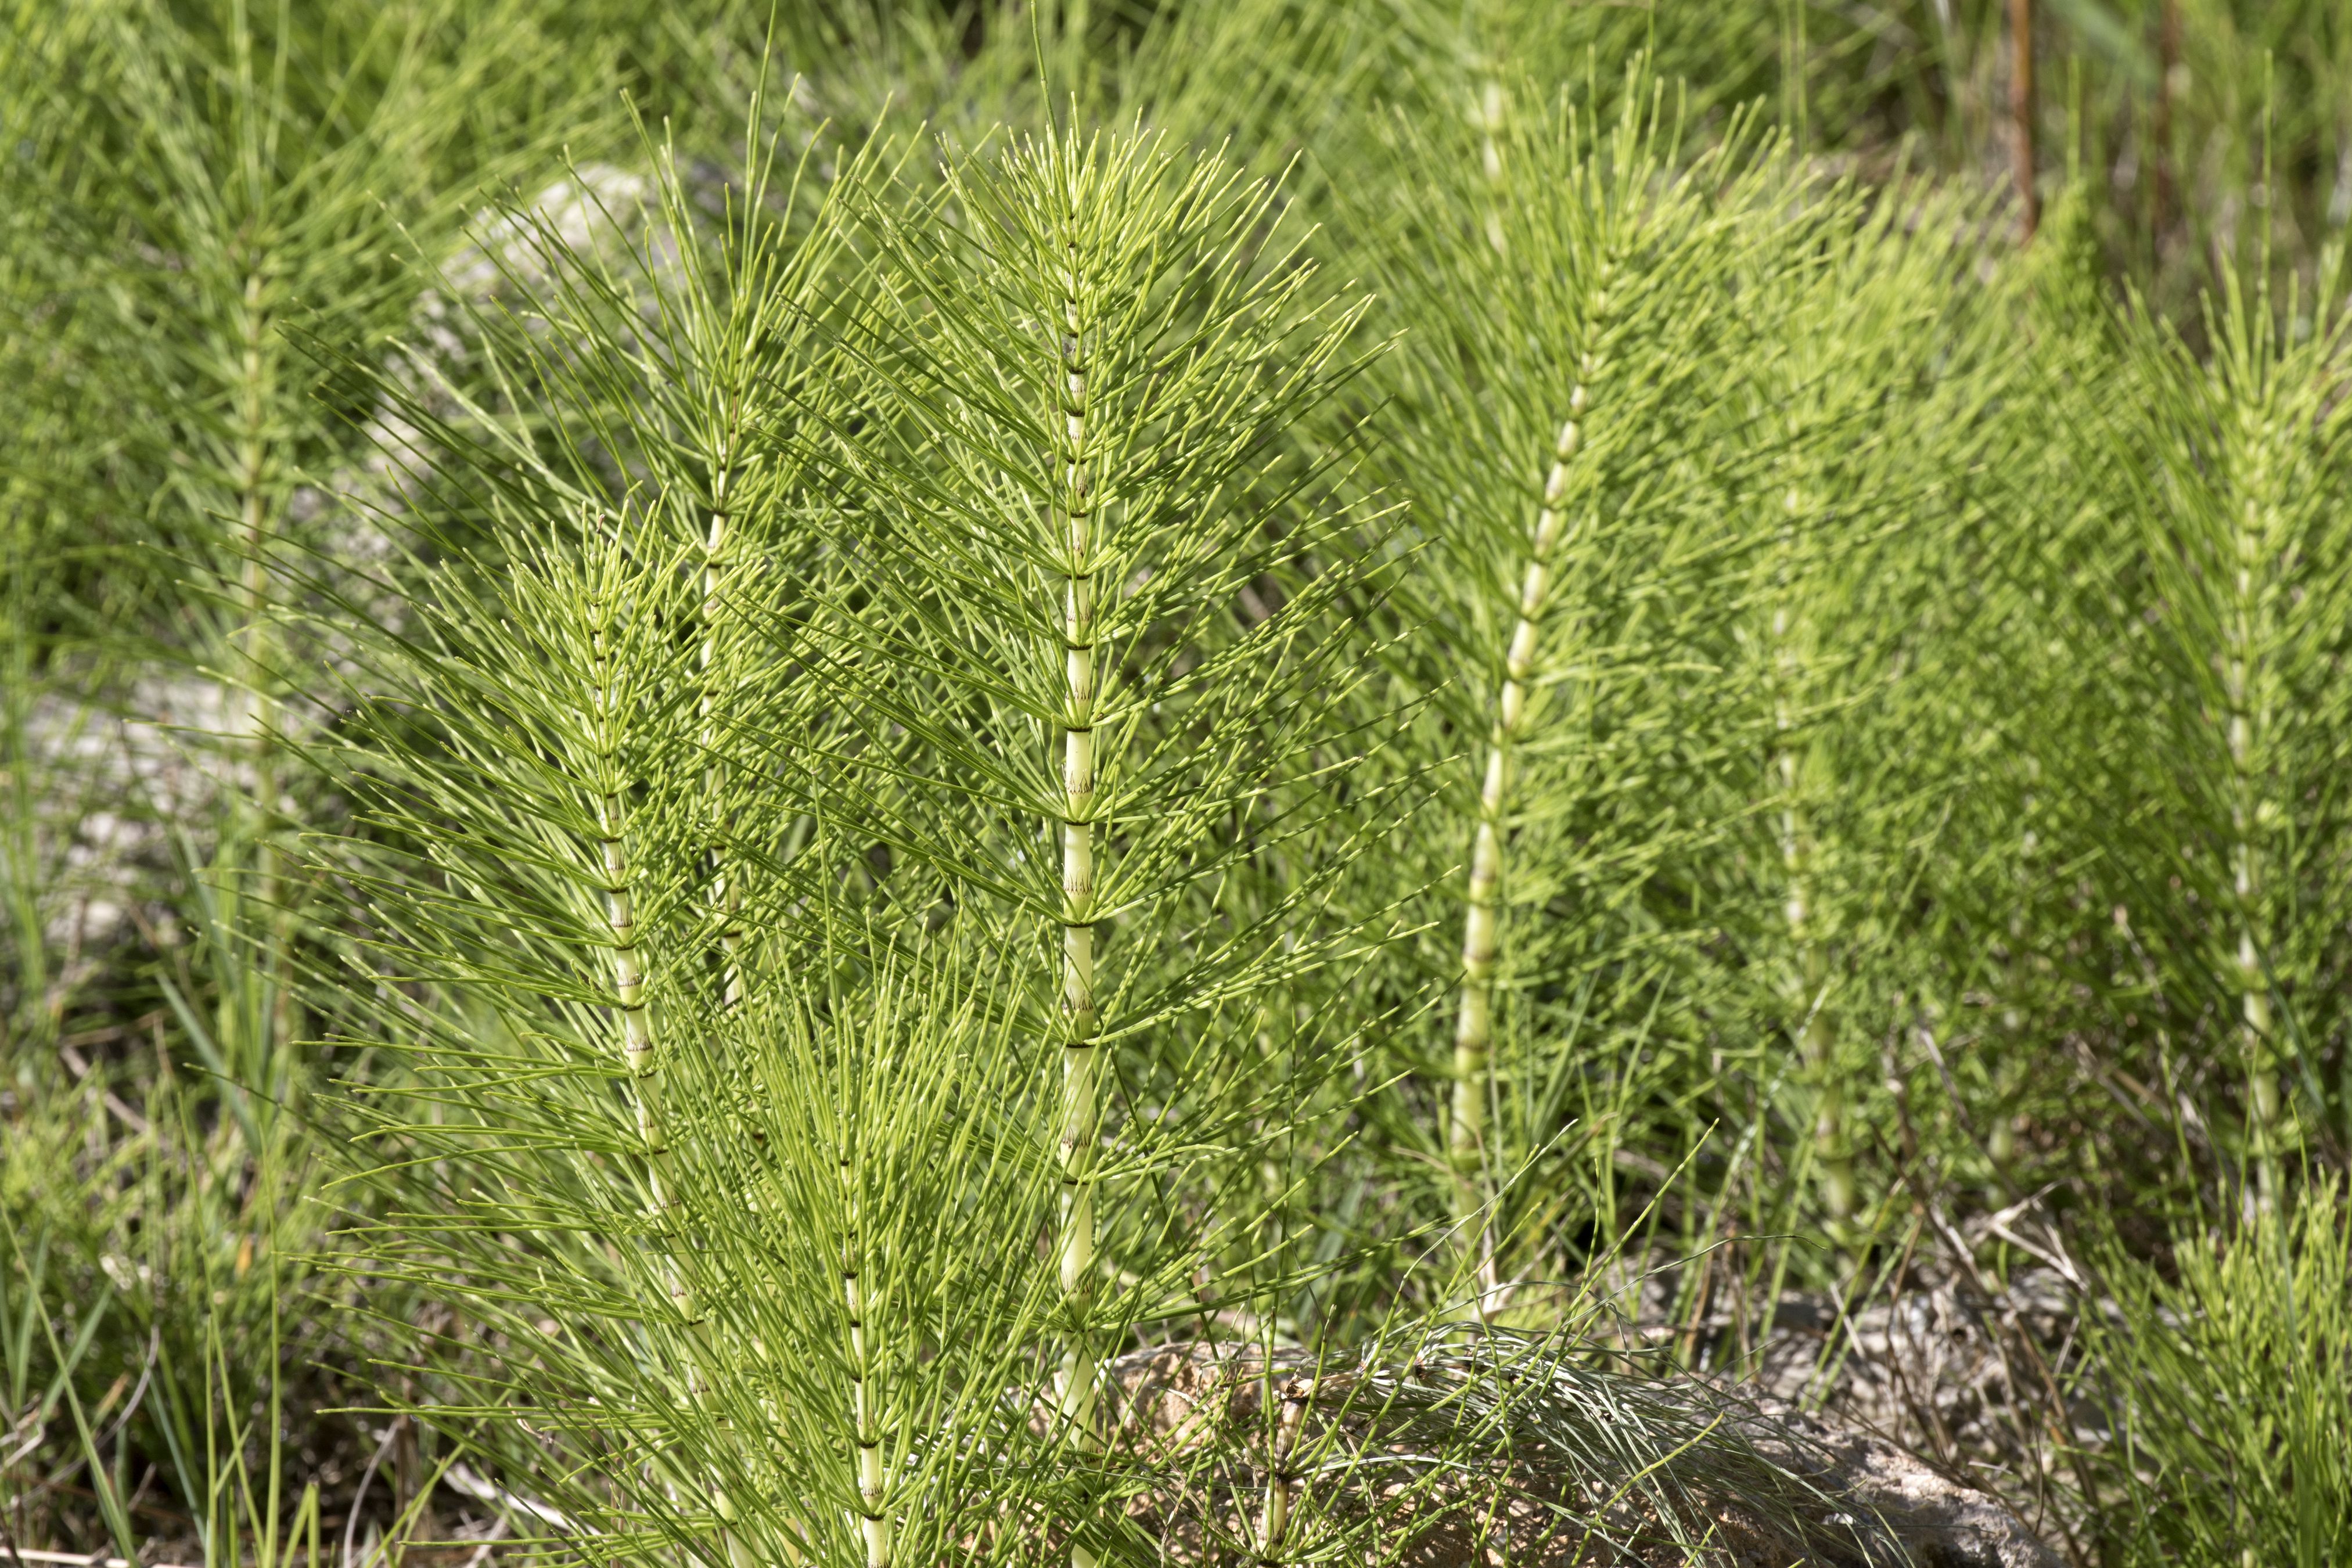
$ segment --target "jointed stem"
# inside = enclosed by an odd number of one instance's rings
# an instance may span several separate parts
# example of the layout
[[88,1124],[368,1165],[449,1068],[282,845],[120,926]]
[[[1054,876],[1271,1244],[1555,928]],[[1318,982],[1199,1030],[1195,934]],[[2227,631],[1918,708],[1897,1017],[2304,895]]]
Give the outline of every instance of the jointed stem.
[[[1788,992],[1802,1067],[1815,1096],[1815,1150],[1822,1173],[1824,1205],[1834,1220],[1846,1220],[1855,1206],[1852,1159],[1845,1146],[1841,1089],[1836,1068],[1836,1026],[1830,1005],[1830,951],[1816,925],[1816,837],[1811,818],[1805,765],[1809,742],[1801,736],[1801,700],[1808,672],[1805,630],[1791,603],[1775,608],[1772,623],[1775,692],[1772,767],[1781,803],[1780,834],[1785,878],[1784,913],[1795,969]],[[1792,484],[1784,498],[1793,553],[1795,531],[1805,506],[1804,495]]]
[[1097,1373],[1084,1326],[1094,1286],[1096,1237],[1094,1170],[1098,1128],[1098,1048],[1094,964],[1094,864],[1096,649],[1096,531],[1087,458],[1087,370],[1075,256],[1071,258],[1065,300],[1062,352],[1065,447],[1062,453],[1067,560],[1063,621],[1066,663],[1062,834],[1064,1089],[1059,1141],[1062,1187],[1059,1282],[1074,1326],[1061,1372],[1060,1413],[1083,1445],[1098,1439]]
[[[1286,1383],[1279,1391],[1280,1408],[1276,1416],[1269,1447],[1266,1487],[1260,1520],[1260,1560],[1274,1563],[1286,1537],[1297,1477],[1291,1471],[1291,1459],[1310,1399],[1308,1385],[1295,1380]],[[1267,1383],[1271,1393],[1271,1368]]]
[[725,840],[730,825],[718,803],[723,799],[724,781],[717,756],[717,723],[719,624],[732,541],[729,455],[723,442],[716,455],[713,499],[704,552],[703,574],[700,717],[702,721],[701,739],[706,759],[706,789],[714,809],[709,899],[722,918],[719,937],[723,964],[723,1001],[730,1010],[739,1005],[744,992],[740,953],[744,937],[740,921],[741,893],[729,861]]
[[2267,601],[2262,578],[2272,546],[2271,465],[2266,431],[2252,430],[2252,471],[2232,527],[2233,591],[2224,622],[2223,678],[2228,706],[2227,738],[2231,767],[2231,875],[2238,925],[2233,976],[2241,994],[2242,1033],[2259,1201],[2265,1208],[2275,1204],[2280,1189],[2280,1096],[2266,959],[2271,950],[2259,837],[2264,815],[2263,760],[2271,713],[2263,656],[2267,638]]
[[893,1528],[886,1509],[885,1465],[865,1317],[869,1299],[861,1283],[858,1228],[860,1210],[855,1188],[856,1177],[851,1162],[845,1156],[839,1162],[851,1230],[843,1262],[843,1281],[847,1314],[852,1388],[853,1445],[856,1450],[860,1502],[860,1529],[866,1543],[867,1568],[889,1568],[893,1552]]
[[[639,1142],[647,1164],[651,1210],[658,1224],[667,1209],[660,1165],[668,1147],[653,1032],[646,994],[641,940],[635,923],[620,749],[622,719],[615,685],[614,638],[615,605],[608,593],[590,605],[593,709],[591,717],[598,773],[598,841],[616,1006],[622,1021],[624,1058],[629,1073]],[[698,1315],[683,1271],[670,1270],[669,1293],[683,1316],[690,1321]]]
[[274,383],[265,275],[257,265],[247,273],[237,315],[241,353],[236,394],[236,468],[243,633],[244,689],[239,699],[252,768],[253,892],[268,914],[268,1040],[273,1047],[290,1039],[294,1032],[290,965],[290,917],[281,905],[278,843],[272,827],[278,799],[271,644],[267,622],[270,607],[267,570],[275,521],[269,506],[270,460],[268,410]]
[[[1536,521],[1491,733],[1471,858],[1462,954],[1464,977],[1454,1044],[1453,1100],[1448,1133],[1449,1157],[1456,1191],[1457,1218],[1475,1228],[1481,1312],[1497,1284],[1491,1223],[1483,1216],[1493,984],[1498,948],[1498,910],[1515,750],[1522,739],[1528,697],[1557,557],[1569,528],[1562,507],[1588,397],[1588,386],[1580,380],[1570,395],[1570,417],[1561,426]],[[1581,367],[1590,378],[1594,363],[1588,353]]]

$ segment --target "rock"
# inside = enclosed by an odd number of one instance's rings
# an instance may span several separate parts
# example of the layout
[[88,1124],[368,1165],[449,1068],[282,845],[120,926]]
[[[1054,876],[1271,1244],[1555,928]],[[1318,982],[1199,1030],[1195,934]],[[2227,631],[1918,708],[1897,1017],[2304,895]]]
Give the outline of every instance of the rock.
[[1756,1403],[1756,1418],[1745,1429],[1758,1450],[1803,1475],[1830,1494],[1846,1499],[1877,1519],[1919,1568],[2061,1568],[2061,1560],[2003,1501],[1947,1476],[1883,1437],[1834,1425],[1780,1401],[1766,1400]]
[[1273,1561],[1303,1541],[1265,1542],[1267,1529],[1317,1533],[1325,1551],[1353,1534],[1340,1556],[1442,1568],[1708,1563],[1758,1568],[2057,1568],[2058,1558],[2000,1501],[1934,1470],[1883,1438],[1833,1426],[1789,1405],[1693,1380],[1662,1381],[1601,1370],[1570,1348],[1538,1338],[1491,1332],[1372,1360],[1276,1352],[1271,1365],[1249,1345],[1194,1343],[1126,1355],[1109,1366],[1116,1448],[1137,1464],[1129,1520],[1179,1561],[1205,1557],[1200,1543],[1218,1536]]

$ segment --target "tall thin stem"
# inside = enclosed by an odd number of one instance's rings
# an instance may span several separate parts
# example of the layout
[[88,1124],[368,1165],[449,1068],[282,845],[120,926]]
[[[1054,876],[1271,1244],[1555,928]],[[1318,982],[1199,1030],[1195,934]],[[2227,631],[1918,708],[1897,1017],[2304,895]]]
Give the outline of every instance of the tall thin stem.
[[[1308,1384],[1293,1379],[1283,1384],[1269,1443],[1266,1486],[1261,1510],[1259,1554],[1262,1562],[1275,1563],[1287,1535],[1298,1478],[1291,1467],[1291,1459],[1312,1394]],[[1267,1372],[1267,1393],[1274,1394],[1271,1365]]]
[[1487,241],[1499,257],[1507,253],[1507,242],[1502,216],[1507,197],[1504,163],[1497,137],[1507,123],[1509,99],[1503,84],[1490,75],[1484,82],[1473,110],[1473,118],[1480,133],[1482,167],[1486,180],[1491,204],[1485,217]]
[[[651,1016],[645,993],[644,951],[633,899],[633,875],[627,849],[626,781],[620,747],[625,721],[618,690],[614,646],[617,596],[607,584],[589,604],[593,690],[592,735],[597,770],[598,846],[615,1005],[622,1022],[623,1047],[640,1149],[646,1163],[650,1214],[657,1226],[667,1222],[662,1164],[668,1147]],[[691,1321],[697,1315],[683,1271],[669,1269],[668,1292],[684,1318]]]
[[[2223,625],[2223,672],[2230,765],[2232,889],[2237,924],[2233,974],[2241,999],[2241,1042],[2245,1065],[2260,1202],[2273,1205],[2279,1193],[2278,1136],[2281,1106],[2266,959],[2271,951],[2260,834],[2263,822],[2278,807],[2265,796],[2263,773],[2271,714],[2264,649],[2270,645],[2265,567],[2273,552],[2273,534],[2276,510],[2268,430],[2251,427],[2250,469],[2231,522],[2232,587]],[[2249,410],[2247,426],[2258,424]]]
[[703,553],[699,702],[706,791],[713,810],[709,899],[720,920],[723,1002],[730,1010],[739,1005],[744,994],[740,953],[744,937],[740,915],[742,892],[731,868],[726,842],[730,827],[722,805],[725,784],[717,744],[720,619],[733,538],[729,448],[723,437],[714,455],[713,498]]
[[2035,128],[2036,100],[2033,0],[2008,0],[2012,61],[2010,86],[2014,178],[2020,203],[2021,240],[2031,241],[2038,226],[2039,203],[2035,179],[2036,162]]
[[1588,352],[1569,400],[1570,416],[1561,426],[1537,516],[1494,715],[1472,848],[1462,950],[1463,981],[1454,1041],[1448,1154],[1456,1192],[1457,1219],[1472,1228],[1480,1287],[1476,1310],[1482,1314],[1497,1286],[1492,1219],[1485,1214],[1494,984],[1499,942],[1499,909],[1515,752],[1523,737],[1528,693],[1558,556],[1569,531],[1563,504],[1596,363]]
[[889,1568],[893,1552],[893,1529],[884,1505],[886,1500],[885,1466],[866,1321],[870,1295],[861,1278],[860,1205],[857,1200],[856,1173],[846,1153],[839,1160],[849,1229],[843,1262],[843,1284],[846,1309],[852,1388],[852,1440],[856,1457],[860,1528],[866,1544],[866,1568]]
[[1793,967],[1788,992],[1801,1063],[1814,1097],[1814,1138],[1825,1205],[1832,1218],[1843,1222],[1854,1208],[1854,1177],[1844,1134],[1835,1017],[1831,1005],[1830,949],[1819,926],[1817,837],[1811,812],[1810,740],[1804,733],[1803,696],[1809,679],[1809,631],[1798,605],[1793,566],[1797,530],[1807,503],[1800,488],[1792,483],[1784,496],[1790,570],[1771,619],[1774,702],[1770,766],[1780,805],[1778,826],[1784,874],[1784,916]]
[[1083,1445],[1098,1438],[1097,1373],[1085,1326],[1094,1284],[1096,1234],[1094,1176],[1099,1122],[1097,1015],[1095,977],[1094,868],[1097,540],[1087,464],[1087,360],[1077,260],[1073,241],[1066,275],[1061,351],[1063,390],[1062,505],[1066,553],[1062,624],[1065,650],[1065,708],[1063,721],[1062,891],[1064,1093],[1060,1117],[1061,1219],[1058,1279],[1072,1328],[1060,1377],[1060,1414]]
[[236,390],[235,465],[240,571],[242,689],[237,702],[251,773],[253,892],[263,907],[268,932],[265,970],[268,1002],[262,1058],[252,1063],[253,1069],[273,1075],[278,1064],[268,1058],[295,1033],[290,962],[291,920],[281,900],[279,857],[275,827],[279,795],[275,733],[278,722],[269,614],[268,561],[276,522],[269,498],[272,459],[268,419],[276,382],[266,276],[257,261],[247,268],[236,311],[239,359]]
[[2158,78],[2148,134],[2152,169],[2152,193],[2150,229],[2150,261],[2161,261],[2165,237],[2176,208],[2176,178],[2172,148],[2172,112],[2176,89],[2175,74],[2180,63],[2181,30],[2179,0],[2159,0],[2157,52]]

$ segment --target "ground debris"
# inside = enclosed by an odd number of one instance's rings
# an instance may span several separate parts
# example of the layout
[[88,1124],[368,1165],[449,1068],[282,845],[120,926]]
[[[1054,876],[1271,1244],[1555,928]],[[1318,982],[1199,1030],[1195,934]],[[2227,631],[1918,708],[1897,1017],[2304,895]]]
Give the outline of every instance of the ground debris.
[[1445,1568],[1692,1563],[1834,1568],[2054,1568],[2057,1558],[2000,1500],[1940,1473],[1882,1437],[1843,1428],[1779,1400],[1696,1379],[1654,1379],[1608,1369],[1605,1358],[1538,1337],[1496,1334],[1383,1355],[1323,1357],[1211,1342],[1167,1346],[1122,1357],[1110,1367],[1122,1443],[1143,1476],[1127,1514],[1173,1561],[1265,1560],[1313,1544],[1320,1554]]

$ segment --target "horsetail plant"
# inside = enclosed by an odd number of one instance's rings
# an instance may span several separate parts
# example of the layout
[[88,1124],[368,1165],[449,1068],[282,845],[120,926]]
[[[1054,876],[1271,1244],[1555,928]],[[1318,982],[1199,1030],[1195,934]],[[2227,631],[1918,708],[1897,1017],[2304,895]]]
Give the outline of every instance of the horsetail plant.
[[[711,984],[709,937],[727,913],[706,898],[709,811],[698,639],[700,538],[659,540],[659,508],[628,507],[646,535],[586,510],[539,525],[509,515],[508,559],[494,575],[458,562],[412,583],[402,632],[382,634],[358,675],[341,750],[319,753],[414,858],[352,846],[341,860],[363,892],[368,950],[406,983],[380,988],[376,1025],[444,1115],[378,1121],[382,1137],[406,1152],[390,1223],[356,1232],[380,1274],[436,1279],[497,1340],[422,1343],[420,1416],[441,1424],[490,1463],[528,1462],[539,1516],[620,1542],[665,1543],[701,1560],[889,1563],[980,1547],[991,1528],[1071,1513],[1029,1404],[1056,1298],[1051,1273],[1003,1238],[1049,1226],[1056,1175],[1039,1146],[1060,1100],[992,1000],[1021,980],[947,936],[918,951],[865,927],[865,898],[824,838],[788,861],[773,854],[807,792],[738,782],[724,799],[746,885],[736,993]],[[768,717],[809,721],[815,698],[787,680],[758,692]],[[735,753],[720,778],[749,779],[759,759]]]
[[[316,804],[281,740],[315,719],[300,674],[320,657],[285,596],[289,561],[346,542],[353,514],[323,493],[358,449],[333,365],[407,314],[423,283],[400,264],[410,241],[437,250],[472,204],[471,187],[546,132],[515,127],[509,85],[545,60],[511,6],[461,7],[438,0],[286,5],[207,0],[185,6],[16,7],[0,58],[11,115],[11,247],[40,257],[38,292],[9,289],[10,478],[37,470],[60,545],[58,581],[102,586],[97,600],[65,617],[56,671],[91,741],[120,716],[168,741],[136,761],[121,744],[101,747],[119,797],[104,821],[122,860],[106,870],[123,938],[166,931],[145,966],[159,1080],[119,1082],[155,1169],[134,1225],[91,1254],[141,1258],[146,1394],[129,1432],[156,1458],[154,1491],[199,1524],[212,1553],[236,1550],[216,1530],[228,1500],[201,1413],[279,1401],[286,1367],[313,1359],[295,1334],[278,1361],[278,1310],[311,1275],[293,1263],[319,1238],[303,1199],[320,1156],[309,964],[324,942],[297,864],[297,831]],[[52,396],[68,438],[45,453],[31,407]],[[16,367],[36,365],[53,385],[25,399]],[[561,84],[541,75],[535,109],[564,102]]]
[[[220,845],[219,873],[267,916],[251,936],[267,999],[255,1006],[256,1047],[267,1053],[291,1038],[294,986],[281,869],[287,782],[276,737],[287,721],[285,665],[302,652],[283,646],[277,557],[317,543],[318,525],[304,528],[302,484],[353,446],[331,408],[331,363],[397,320],[418,288],[397,257],[404,240],[439,245],[464,217],[457,170],[495,177],[502,155],[462,146],[457,132],[499,100],[485,79],[529,65],[512,33],[493,21],[447,36],[435,5],[387,11],[333,5],[304,16],[226,0],[168,17],[101,13],[84,39],[85,63],[140,111],[115,128],[117,174],[93,195],[101,217],[69,242],[106,249],[92,269],[120,315],[117,372],[138,380],[146,407],[123,445],[157,471],[153,501],[172,509],[162,533],[209,589],[207,643],[194,655],[221,683],[221,726],[239,820]],[[200,326],[183,336],[145,330],[158,319]],[[326,355],[307,353],[297,336],[330,346]]]
[[[1255,850],[1233,824],[1270,809],[1315,734],[1313,679],[1329,678],[1331,597],[1354,584],[1335,518],[1305,508],[1277,438],[1347,373],[1339,354],[1360,310],[1321,294],[1299,252],[1263,239],[1273,195],[1211,159],[1187,160],[1153,137],[1054,131],[987,153],[943,148],[937,190],[870,204],[864,224],[881,259],[850,336],[887,413],[835,444],[861,562],[857,710],[912,741],[900,752],[876,728],[846,764],[861,784],[859,816],[913,863],[934,868],[970,918],[1034,922],[1050,932],[1060,980],[1035,1021],[1061,1060],[1061,1215],[1055,1251],[1066,1315],[1057,1414],[1082,1448],[1102,1441],[1097,1358],[1105,1321],[1102,1196],[1106,1090],[1122,1044],[1151,1078],[1151,1036],[1234,1000],[1248,1004],[1279,969],[1312,960],[1278,938],[1298,936],[1299,899],[1238,930],[1174,926],[1189,891]],[[1150,1170],[1154,1138],[1179,1124],[1171,1109],[1153,1128],[1129,1122],[1128,1168]]]
[[[1636,70],[1608,121],[1561,97],[1540,114],[1512,114],[1497,90],[1465,146],[1401,130],[1394,148],[1413,198],[1402,228],[1382,214],[1378,264],[1412,337],[1393,359],[1402,413],[1381,470],[1410,500],[1431,547],[1402,599],[1426,624],[1412,678],[1433,695],[1452,736],[1479,764],[1464,815],[1468,864],[1452,976],[1452,1054],[1441,1143],[1452,1209],[1479,1287],[1473,1310],[1498,1304],[1496,1201],[1520,1158],[1561,1128],[1517,1128],[1511,1152],[1496,1142],[1497,1033],[1504,998],[1547,984],[1578,986],[1576,950],[1615,917],[1662,846],[1650,822],[1600,827],[1612,813],[1641,810],[1625,788],[1643,776],[1652,739],[1621,727],[1622,703],[1673,663],[1677,590],[1732,545],[1691,502],[1691,455],[1712,437],[1727,391],[1724,342],[1733,332],[1727,286],[1740,265],[1774,265],[1762,205],[1784,175],[1739,133],[1678,167],[1662,93]],[[1504,911],[1568,900],[1579,906],[1566,925],[1512,932]],[[1510,939],[1542,949],[1507,953]]]
[[1737,591],[1743,613],[1732,618],[1749,648],[1728,689],[1750,692],[1764,767],[1758,803],[1771,842],[1759,861],[1777,873],[1757,898],[1759,973],[1774,991],[1803,1094],[1808,1134],[1800,1158],[1816,1177],[1822,1207],[1842,1233],[1860,1208],[1847,1085],[1863,1078],[1847,1059],[1854,1019],[1888,964],[1889,910],[1922,873],[1921,849],[1943,805],[1937,777],[1916,781],[1906,759],[1945,750],[1953,722],[1948,695],[1918,664],[1919,629],[1954,616],[1936,571],[1964,516],[1958,489],[1986,435],[1982,412],[2000,386],[1977,358],[1991,318],[1950,313],[1945,280],[1970,259],[1961,213],[1932,202],[1924,219],[1886,197],[1824,229],[1805,264],[1757,282],[1779,330],[1745,386],[1759,460],[1744,486],[1760,542]]
[[2164,858],[2200,897],[2196,914],[2176,901],[2147,898],[2150,927],[2162,929],[2187,994],[2215,998],[2232,1015],[2231,1048],[2243,1088],[2246,1163],[2260,1205],[2281,1202],[2284,1169],[2302,1136],[2295,1102],[2325,1105],[2307,1045],[2335,1028],[2322,976],[2343,963],[2336,940],[2346,821],[2333,736],[2345,705],[2338,678],[2352,542],[2327,501],[2352,462],[2352,422],[2336,394],[2347,335],[2340,254],[2333,252],[2308,301],[2292,283],[2282,297],[2228,270],[2210,318],[2212,360],[2200,364],[2166,328],[2138,324],[2131,347],[2157,413],[2137,551],[2161,605],[2158,649],[2136,703],[2158,738],[2163,819],[2173,836]]
[[[572,1440],[646,1454],[644,1476],[565,1490],[559,1510],[705,1551],[858,1552],[870,1566],[970,1540],[985,1494],[1007,1552],[1049,1539],[1084,1563],[1131,1531],[1119,1502],[1146,1481],[1104,1418],[1101,1359],[1114,1330],[1253,1297],[1269,1268],[1234,1187],[1289,1138],[1339,1044],[1297,1052],[1275,1081],[1225,1046],[1270,984],[1328,952],[1312,864],[1276,904],[1237,921],[1217,889],[1268,843],[1313,860],[1320,781],[1346,768],[1348,737],[1328,728],[1334,595],[1368,586],[1342,548],[1353,514],[1321,510],[1278,437],[1337,378],[1356,312],[1317,293],[1300,256],[1259,245],[1269,194],[1145,139],[1055,136],[948,163],[933,190],[845,163],[844,223],[794,239],[871,256],[861,272],[793,272],[818,291],[774,301],[758,461],[823,482],[761,488],[751,537],[803,527],[802,581],[720,595],[740,684],[709,705],[709,536],[661,489],[592,493],[595,450],[648,454],[676,427],[656,406],[577,393],[565,363],[622,364],[618,310],[571,311],[564,340],[496,384],[593,456],[542,458],[530,425],[481,406],[416,428],[441,441],[430,490],[488,523],[495,556],[457,555],[403,588],[332,764],[388,844],[418,846],[411,860],[352,847],[379,962],[429,986],[383,993],[416,1070],[463,1114],[446,1123],[387,1122],[385,1135],[509,1174],[478,1188],[417,1174],[415,1217],[365,1236],[401,1271],[454,1247],[485,1310],[513,1265],[467,1237],[521,1228],[563,1259],[561,1289],[595,1332],[554,1314],[520,1335],[559,1376],[505,1363],[513,1397],[562,1405]],[[839,1239],[815,1273],[757,1262],[798,1232],[745,1191],[804,1156],[810,1138],[782,1126],[849,1090],[816,1065],[780,1081],[777,1041],[803,1037],[827,1061],[917,968],[926,999],[898,1013],[919,1036],[994,1042],[944,1058],[905,1054],[892,1103],[946,1094],[934,1131],[976,1152],[940,1165],[915,1141],[893,1157],[928,1180],[887,1193],[827,1165]],[[967,1277],[999,1279],[951,1352],[939,1293]],[[811,1352],[813,1321],[729,1327],[737,1310],[810,1311],[811,1279],[822,1279],[831,1348]],[[740,904],[707,897],[712,823],[721,821]],[[740,919],[743,939],[711,976],[712,935]],[[730,1059],[755,1092],[722,1114]],[[772,1392],[713,1427],[739,1384]],[[556,1347],[606,1335],[618,1363]],[[1113,1085],[1154,1110],[1108,1118]],[[617,1121],[598,1084],[627,1084],[631,1106]],[[913,1295],[881,1285],[897,1268],[931,1280]],[[1131,934],[1107,973],[1096,932]],[[1051,1238],[1037,1268],[1004,1235]],[[885,1212],[923,1228],[884,1247]],[[679,1512],[677,1488],[714,1500],[708,1515]]]
[[[404,466],[425,476],[461,454],[458,516],[504,497],[530,508],[610,496],[609,461],[626,463],[666,534],[696,541],[700,595],[693,614],[706,795],[717,812],[727,796],[725,733],[740,700],[771,674],[746,625],[805,601],[806,535],[780,522],[802,500],[806,443],[790,438],[787,395],[828,409],[845,384],[814,345],[818,299],[840,257],[841,236],[811,164],[828,145],[814,132],[789,158],[763,92],[753,92],[745,121],[743,182],[699,191],[678,171],[674,145],[639,134],[656,179],[575,168],[554,201],[499,209],[459,268],[489,286],[486,308],[436,298],[429,322],[443,349],[407,348],[400,377],[380,378]],[[706,894],[715,912],[716,984],[730,1005],[742,1001],[742,869],[732,863],[728,822],[711,819]],[[544,413],[560,435],[551,443],[513,418],[518,396]],[[878,148],[850,152],[834,177],[857,182]],[[488,386],[469,395],[467,372]]]

